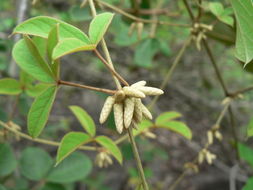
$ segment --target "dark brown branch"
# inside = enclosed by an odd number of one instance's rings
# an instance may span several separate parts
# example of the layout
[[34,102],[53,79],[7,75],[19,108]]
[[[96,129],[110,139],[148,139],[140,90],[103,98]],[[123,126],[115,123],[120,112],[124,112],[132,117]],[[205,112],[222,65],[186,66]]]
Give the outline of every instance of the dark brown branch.
[[118,91],[114,90],[107,89],[101,88],[99,88],[91,86],[79,84],[71,82],[60,80],[59,79],[58,84],[61,85],[71,86],[75,87],[87,89],[100,92],[106,93],[112,95],[113,95]]

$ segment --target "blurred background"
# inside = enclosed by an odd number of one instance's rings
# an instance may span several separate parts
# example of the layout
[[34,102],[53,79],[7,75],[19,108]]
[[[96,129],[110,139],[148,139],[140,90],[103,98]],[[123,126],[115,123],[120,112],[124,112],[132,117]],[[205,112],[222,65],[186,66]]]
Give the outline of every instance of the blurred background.
[[[243,162],[238,166],[231,127],[230,119],[226,115],[221,124],[222,142],[215,141],[210,150],[217,155],[217,160],[211,165],[204,163],[199,166],[199,172],[189,171],[185,172],[185,163],[193,161],[207,140],[206,133],[214,124],[222,108],[221,102],[225,98],[205,49],[197,50],[193,42],[186,50],[165,88],[165,94],[160,97],[153,110],[154,117],[166,111],[177,111],[183,115],[182,120],[191,128],[194,138],[190,141],[173,132],[161,129],[153,131],[157,137],[153,139],[141,134],[137,139],[146,174],[152,190],[167,190],[183,172],[184,177],[175,189],[182,190],[229,190],[232,182],[236,180],[237,188],[241,189],[253,170],[247,164]],[[9,190],[37,190],[132,190],[139,182],[130,144],[126,141],[120,145],[124,158],[124,165],[119,165],[114,159],[114,164],[106,168],[100,168],[94,164],[96,153],[87,151],[77,153],[76,157],[81,154],[82,160],[70,161],[69,166],[78,162],[85,163],[84,169],[78,165],[75,169],[56,171],[53,176],[46,178],[38,173],[45,163],[55,161],[56,147],[41,144],[17,138],[11,133],[4,134],[0,127],[1,134],[0,159],[0,184]],[[117,13],[105,37],[116,69],[130,84],[140,80],[146,80],[149,86],[159,87],[163,81],[175,58],[191,32],[189,27],[183,27],[144,23],[143,33],[139,34],[135,29],[130,36],[128,31],[134,21]],[[29,0],[0,0],[0,78],[12,77],[19,78],[19,69],[12,59],[11,52],[14,43],[18,40],[18,36],[9,36],[16,25],[26,19],[34,16],[45,15],[57,18],[72,24],[86,32],[91,19],[90,10],[88,4],[80,8],[82,1],[76,0],[39,0],[33,3]],[[58,94],[47,126],[41,137],[47,139],[58,141],[70,130],[80,131],[81,127],[77,120],[69,110],[68,106],[77,105],[86,110],[93,118],[97,126],[98,134],[108,135],[114,139],[119,137],[115,130],[112,116],[103,128],[98,122],[99,114],[106,96],[95,92],[63,86]],[[208,8],[208,2],[204,2],[205,11],[201,21],[207,24],[214,24],[213,30],[207,33],[208,41],[224,80],[231,92],[250,86],[253,78],[250,64],[244,70],[242,64],[236,60],[234,54],[235,28],[220,21]],[[104,88],[115,89],[114,84],[110,74],[101,62],[90,52],[81,52],[62,57],[61,76],[63,80]],[[145,19],[157,19],[167,22],[190,25],[191,21],[182,1],[165,0],[161,1],[142,0],[140,4],[140,11],[136,12],[132,0],[106,0],[105,2],[120,8],[126,12]],[[11,117],[26,133],[26,118],[33,99],[24,93],[17,97],[0,95],[0,120],[6,122]],[[253,125],[250,121],[253,111],[252,92],[248,92],[243,98],[233,102],[232,107],[237,136],[242,142],[247,139],[247,125]],[[101,4],[97,4],[98,12],[116,12]],[[193,0],[190,4],[195,12],[199,9]],[[227,8],[232,8],[228,1],[220,1]],[[83,170],[81,179],[78,175],[78,169]],[[252,145],[252,139],[248,139],[247,144]],[[151,102],[151,97],[146,104]]]

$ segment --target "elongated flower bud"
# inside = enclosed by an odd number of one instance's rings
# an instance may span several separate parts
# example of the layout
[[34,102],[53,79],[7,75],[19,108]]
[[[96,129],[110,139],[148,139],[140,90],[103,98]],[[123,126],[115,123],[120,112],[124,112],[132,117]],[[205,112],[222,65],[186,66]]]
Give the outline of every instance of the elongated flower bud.
[[113,105],[115,102],[115,98],[111,96],[108,96],[106,100],[100,114],[100,118],[99,120],[102,125],[107,119],[112,109]]
[[152,120],[152,115],[148,109],[147,109],[145,105],[142,104],[142,112],[144,117],[148,119]]
[[133,116],[135,104],[133,103],[135,103],[133,98],[126,98],[124,104],[124,125],[127,129],[130,126]]
[[114,96],[115,100],[115,102],[119,103],[120,102],[124,100],[125,96],[125,94],[123,90],[118,90],[115,94]]
[[124,88],[123,86],[123,90],[125,94],[132,97],[141,98],[145,98],[145,94],[139,90],[132,87],[125,86]]
[[139,81],[131,85],[131,87],[135,87],[133,88],[140,86],[145,86],[146,85],[146,81],[142,80],[143,81]]
[[116,105],[115,103],[113,107],[114,111],[114,115],[115,123],[117,131],[121,134],[123,130],[124,126],[123,119],[124,115],[123,117],[123,104],[121,103],[116,103]]
[[157,88],[151,87],[147,87],[145,86],[141,87],[143,86],[138,87],[140,86],[136,87],[137,89],[141,91],[146,95],[160,95],[164,93],[163,90]]
[[142,99],[138,98],[133,99],[135,100],[134,113],[134,118],[138,124],[139,123],[142,121],[142,114],[143,116],[142,111],[142,105],[141,100]]

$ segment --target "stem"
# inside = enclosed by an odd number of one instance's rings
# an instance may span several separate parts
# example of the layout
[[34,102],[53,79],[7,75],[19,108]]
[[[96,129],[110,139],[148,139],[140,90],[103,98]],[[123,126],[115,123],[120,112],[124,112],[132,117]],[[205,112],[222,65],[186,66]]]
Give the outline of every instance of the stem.
[[[139,174],[141,178],[144,190],[148,190],[148,186],[145,177],[142,165],[138,152],[136,144],[132,133],[131,129],[128,129],[128,132],[135,157],[136,163],[138,168]],[[106,43],[104,39],[103,38],[101,42],[102,44],[102,48],[106,57],[107,62],[110,66],[110,68],[114,69],[112,61]],[[94,18],[96,15],[96,11],[95,6],[93,0],[89,0],[89,4],[91,9],[92,15]],[[118,79],[114,76],[113,76],[118,89],[120,89],[122,88]]]
[[95,1],[100,3],[102,5],[108,8],[113,10],[118,13],[133,20],[133,21],[147,23],[156,23],[160,25],[176,26],[179,27],[188,27],[189,29],[190,25],[186,24],[180,24],[167,22],[163,21],[155,20],[143,19],[130,14],[112,5],[107,3],[104,1],[99,0],[95,0]]
[[[164,90],[165,87],[168,83],[174,71],[181,59],[187,47],[190,43],[191,42],[191,38],[188,38],[185,42],[184,44],[178,53],[173,63],[172,64],[172,65],[168,71],[160,87],[159,88],[163,90]],[[148,109],[152,109],[156,102],[158,101],[159,97],[160,96],[155,96],[151,102],[148,107],[150,108]]]
[[[52,141],[44,139],[37,138],[33,138],[26,134],[16,130],[13,128],[12,128],[10,124],[7,124],[1,121],[0,122],[0,126],[1,126],[5,129],[25,139],[35,142],[43,144],[45,144],[53,146],[60,146],[60,142]],[[87,146],[80,146],[79,149],[82,150],[88,150],[95,151],[96,149],[95,147]]]
[[128,131],[128,133],[130,141],[133,151],[135,159],[139,174],[141,178],[143,187],[144,190],[148,190],[149,188],[147,183],[146,180],[144,172],[141,161],[138,151],[137,146],[135,142],[133,134],[131,128],[129,128]]
[[203,38],[203,43],[208,55],[215,70],[215,72],[224,92],[225,96],[228,96],[229,95],[228,90],[222,77],[217,64],[210,48],[206,40],[204,39]]
[[239,90],[233,93],[230,93],[229,96],[231,97],[235,97],[239,95],[240,94],[242,94],[250,91],[253,90],[253,86],[249,86],[249,87]]
[[94,52],[96,55],[104,64],[109,70],[113,75],[114,76],[125,85],[128,86],[129,86],[128,82],[121,77],[121,75],[115,71],[116,70],[112,68],[108,62],[107,64],[107,62],[102,56],[96,48],[94,51]]
[[[111,67],[113,70],[114,68],[110,55],[110,53],[109,52],[105,41],[103,37],[101,41],[102,48],[106,58],[107,62]],[[91,9],[91,13],[94,18],[97,15],[95,6],[93,0],[87,0],[89,1],[89,5]],[[118,89],[121,89],[122,88],[120,83],[118,79],[114,76],[113,77],[114,81]]]
[[61,85],[71,86],[75,87],[87,89],[100,92],[106,93],[112,95],[113,95],[118,91],[114,90],[107,89],[94,87],[93,86],[83,85],[71,82],[60,80],[59,79],[58,84]]

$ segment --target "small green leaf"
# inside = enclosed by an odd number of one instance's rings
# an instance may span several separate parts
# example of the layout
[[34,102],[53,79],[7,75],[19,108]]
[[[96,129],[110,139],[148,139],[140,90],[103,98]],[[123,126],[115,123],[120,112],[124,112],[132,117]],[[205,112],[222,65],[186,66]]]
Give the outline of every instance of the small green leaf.
[[39,181],[47,176],[53,165],[53,161],[49,154],[42,149],[33,147],[28,147],[22,152],[20,160],[20,170],[22,175],[31,180]]
[[60,163],[57,167],[53,168],[46,179],[47,181],[57,183],[72,183],[76,181],[82,180],[86,177],[88,176],[92,169],[92,163],[90,159],[84,154],[79,152],[75,152],[69,156]]
[[15,170],[17,163],[15,157],[15,156],[11,147],[9,144],[0,144],[0,177],[6,176],[10,174]]
[[238,144],[239,154],[240,158],[241,158],[247,162],[252,168],[253,166],[253,149],[245,145],[245,144],[240,143]]
[[155,123],[157,125],[162,124],[169,121],[176,119],[180,117],[182,117],[182,115],[180,113],[173,111],[169,112],[165,112],[161,114],[156,118]]
[[53,51],[55,47],[59,41],[59,23],[52,28],[48,35],[47,46],[47,54],[50,62],[50,66],[52,70],[52,71],[56,77],[57,78],[59,78],[60,67],[60,63],[59,60],[54,60],[53,62],[52,54],[53,56]]
[[253,117],[252,117],[247,127],[247,135],[248,137],[252,137],[253,135]]
[[45,187],[44,185],[42,189],[39,190],[65,190],[67,189],[63,186],[65,185],[60,184],[49,183],[45,184]]
[[142,120],[138,125],[138,129],[137,130],[133,130],[133,135],[136,136],[138,135],[149,128],[153,127],[154,125],[151,121],[147,120]]
[[[46,64],[43,59],[34,56],[30,51],[31,48],[34,48],[34,52],[38,53],[37,49],[32,42],[27,39],[29,38],[25,38],[28,40],[21,40],[15,44],[15,45],[12,52],[13,57],[16,62],[24,71],[38,80],[43,81],[41,82],[51,83],[55,82],[55,81],[50,70]],[[30,49],[27,44],[27,43],[30,44]]]
[[39,16],[27,20],[16,27],[13,32],[14,34],[17,33],[30,35],[39,36],[45,38],[47,38],[49,33],[54,26],[59,23],[60,30],[59,31],[59,36],[60,40],[61,40],[65,38],[76,38],[87,43],[89,43],[90,42],[88,37],[82,31],[75,27],[60,20],[50,17],[43,16]]
[[114,141],[113,141],[109,138],[105,136],[99,136],[95,139],[96,141],[96,142],[105,148],[117,159],[120,164],[122,164],[123,159],[122,154],[120,150],[117,145],[116,145]]
[[227,24],[233,27],[234,23],[234,20],[232,16],[225,15],[221,15],[219,18],[219,20],[220,20],[226,24]]
[[237,25],[236,30],[237,30],[236,43],[236,57],[240,60],[244,62],[245,62],[245,67],[253,58],[253,27],[252,23],[253,17],[253,8],[251,0],[230,0],[231,3],[234,10],[237,21]]
[[242,189],[243,190],[252,190],[253,188],[253,177],[252,177],[248,179],[246,183]]
[[45,90],[49,87],[53,85],[52,84],[44,83],[38,83],[40,84],[33,85],[31,84],[26,86],[25,90],[25,94],[26,92],[28,96],[33,97],[37,97],[39,95]]
[[210,4],[209,2],[209,7],[211,12],[216,16],[218,17],[219,16],[224,12],[224,8],[222,4],[219,2],[211,2]]
[[91,137],[95,136],[96,132],[96,127],[94,122],[91,116],[84,110],[81,107],[77,106],[70,106],[69,108],[79,121],[82,126],[87,132]]
[[60,145],[57,152],[56,165],[57,165],[64,159],[68,156],[79,147],[84,144],[89,142],[91,140],[90,136],[84,133],[78,132],[71,132],[67,134],[66,134],[61,141]]
[[191,139],[192,137],[192,133],[188,126],[186,126],[183,122],[175,121],[171,121],[167,122],[161,123],[158,125],[156,125],[157,127],[164,128],[177,133],[183,136],[188,139]]
[[29,134],[33,137],[37,137],[41,133],[45,126],[49,116],[53,103],[54,102],[57,90],[57,86],[51,86],[44,91],[36,98],[31,107],[28,114],[28,128]]
[[96,46],[92,44],[89,44],[78,39],[74,38],[67,38],[59,42],[54,49],[53,54],[52,56],[53,60],[59,59],[59,58],[72,53],[82,51],[94,50]]
[[17,95],[21,93],[22,91],[22,86],[20,82],[14,79],[10,78],[5,78],[0,80],[0,94],[9,95]]
[[89,28],[89,34],[90,40],[92,43],[97,45],[99,42],[103,37],[111,22],[114,15],[115,14],[109,13],[104,13],[97,15],[92,21]]

